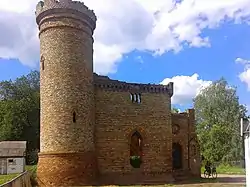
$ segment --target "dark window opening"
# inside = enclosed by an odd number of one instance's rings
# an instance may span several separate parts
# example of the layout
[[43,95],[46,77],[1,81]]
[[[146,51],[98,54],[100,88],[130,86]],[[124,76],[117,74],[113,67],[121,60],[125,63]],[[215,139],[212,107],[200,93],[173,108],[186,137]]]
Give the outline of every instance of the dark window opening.
[[44,62],[42,62],[41,67],[42,65],[42,70],[44,70]]
[[73,123],[76,123],[76,112],[73,112]]
[[134,93],[136,94],[130,93],[130,98],[133,104],[134,102],[137,103],[141,103],[141,94],[139,93],[140,94]]
[[133,103],[134,101],[134,94],[130,93],[130,99]]
[[9,159],[8,161],[9,163],[13,163],[15,161],[13,159]]
[[42,54],[40,61],[41,65],[41,69],[44,70],[44,63],[45,59],[43,55]]
[[178,143],[173,143],[172,146],[172,165],[173,169],[182,169],[182,148],[180,144]]
[[130,146],[130,163],[133,168],[140,168],[140,167],[142,163],[142,137],[139,132],[136,131],[131,137]]

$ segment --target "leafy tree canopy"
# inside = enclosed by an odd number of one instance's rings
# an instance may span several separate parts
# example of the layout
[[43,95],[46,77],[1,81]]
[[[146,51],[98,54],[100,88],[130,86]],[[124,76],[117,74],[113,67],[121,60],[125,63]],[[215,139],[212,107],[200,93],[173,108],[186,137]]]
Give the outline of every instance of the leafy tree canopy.
[[247,110],[245,106],[239,103],[239,99],[236,92],[236,87],[230,86],[224,78],[222,78],[219,80],[214,82],[209,86],[203,89],[200,93],[194,100],[194,106],[196,111],[197,129],[198,136],[201,144],[201,150],[204,157],[208,160],[213,162],[218,161],[233,160],[242,159],[243,155],[243,151],[242,140],[240,136],[240,124],[239,126],[240,118],[242,117],[246,118]]
[[[27,155],[32,152],[39,148],[39,139],[40,117],[40,96],[39,92],[40,86],[39,71],[33,71],[26,76],[23,76],[13,81],[12,80],[0,82],[0,141],[13,140],[23,140],[27,141]],[[30,159],[34,161],[33,157]]]

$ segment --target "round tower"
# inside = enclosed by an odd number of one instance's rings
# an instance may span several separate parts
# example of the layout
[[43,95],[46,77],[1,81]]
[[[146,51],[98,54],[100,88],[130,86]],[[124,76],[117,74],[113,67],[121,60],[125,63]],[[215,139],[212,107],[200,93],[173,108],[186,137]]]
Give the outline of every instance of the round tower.
[[92,185],[96,180],[97,166],[95,153],[94,136],[94,96],[93,73],[93,35],[96,25],[96,17],[93,11],[88,9],[82,2],[67,0],[45,0],[38,3],[36,9],[36,21],[39,27],[40,49],[40,83],[41,105],[41,119],[40,150],[37,175],[40,186],[69,186]]

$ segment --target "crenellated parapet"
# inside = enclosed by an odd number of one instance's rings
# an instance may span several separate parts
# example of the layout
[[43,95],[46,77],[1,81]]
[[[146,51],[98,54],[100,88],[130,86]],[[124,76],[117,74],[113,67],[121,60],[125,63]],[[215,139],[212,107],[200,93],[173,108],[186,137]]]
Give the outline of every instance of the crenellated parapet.
[[82,2],[70,0],[45,0],[39,2],[36,7],[36,12],[35,12],[37,19],[37,23],[39,24],[42,19],[47,15],[58,13],[69,13],[69,15],[73,17],[73,15],[75,16],[78,11],[79,14],[78,19],[84,19],[88,18],[89,22],[91,22],[92,28],[94,30],[96,26],[97,17],[96,16],[93,10],[91,10]]
[[102,76],[95,74],[94,75],[94,83],[95,87],[101,89],[109,91],[122,91],[142,93],[165,93],[169,95],[171,98],[173,95],[173,82],[171,82],[167,85],[151,84],[147,84],[129,83],[125,82],[116,80],[113,80],[106,76]]

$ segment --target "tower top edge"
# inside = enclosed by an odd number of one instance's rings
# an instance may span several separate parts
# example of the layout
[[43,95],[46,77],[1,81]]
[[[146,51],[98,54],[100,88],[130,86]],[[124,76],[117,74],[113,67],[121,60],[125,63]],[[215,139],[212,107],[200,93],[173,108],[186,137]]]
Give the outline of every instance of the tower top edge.
[[88,16],[89,16],[95,23],[97,19],[95,14],[93,10],[89,9],[83,2],[70,0],[44,0],[39,2],[38,1],[36,8],[36,13],[35,11],[36,16],[37,16],[44,12],[48,10],[57,9],[69,9],[78,11],[82,13],[83,13]]

